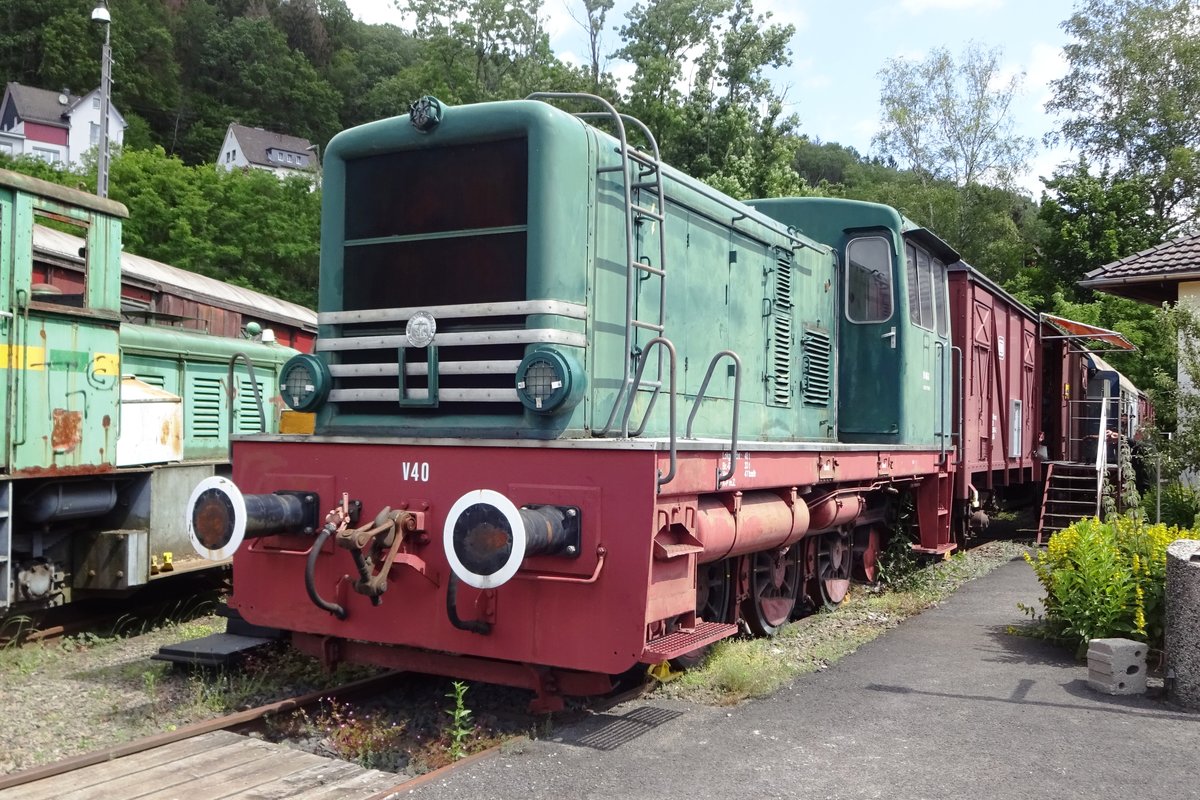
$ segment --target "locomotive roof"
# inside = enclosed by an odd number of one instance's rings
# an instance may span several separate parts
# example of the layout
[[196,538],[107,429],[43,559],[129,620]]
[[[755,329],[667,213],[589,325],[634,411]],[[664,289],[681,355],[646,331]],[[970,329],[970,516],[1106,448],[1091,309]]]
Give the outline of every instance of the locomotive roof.
[[[240,287],[144,257],[122,251],[121,266],[122,276],[156,286],[168,287],[174,291],[195,299],[210,300],[223,307],[241,311],[257,318],[280,321],[312,332],[316,331],[316,313],[308,308],[246,288]],[[76,263],[80,260],[78,254],[85,241],[81,238],[40,225],[34,225],[34,248]]]
[[88,193],[8,170],[0,169],[0,185],[17,190],[50,198],[68,204],[78,206],[121,218],[128,218],[128,211],[123,204]]

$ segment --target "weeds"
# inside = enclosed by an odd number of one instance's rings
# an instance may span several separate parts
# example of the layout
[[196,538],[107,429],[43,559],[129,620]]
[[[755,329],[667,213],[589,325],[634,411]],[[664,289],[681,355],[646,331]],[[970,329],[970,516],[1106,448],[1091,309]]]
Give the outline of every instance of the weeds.
[[326,706],[311,720],[304,711],[299,712],[306,726],[323,737],[323,744],[334,756],[357,763],[366,769],[393,769],[396,754],[402,751],[406,736],[406,726],[371,714],[357,715],[352,707],[328,697],[323,702]]
[[451,717],[450,727],[448,731],[449,739],[448,751],[452,760],[456,761],[466,756],[466,744],[468,740],[475,731],[475,726],[471,721],[472,711],[465,706],[465,695],[469,687],[464,681],[452,681],[452,690],[445,695],[454,701],[453,707],[445,712]]
[[718,643],[704,668],[689,671],[680,679],[657,689],[664,696],[724,704],[769,694],[797,676],[825,668],[911,616],[945,598],[965,582],[1007,562],[1027,549],[1011,543],[997,543],[921,568],[907,564],[907,574],[894,567],[895,582],[879,592],[855,588],[841,606],[831,611],[815,614],[784,627],[774,639],[727,640]]

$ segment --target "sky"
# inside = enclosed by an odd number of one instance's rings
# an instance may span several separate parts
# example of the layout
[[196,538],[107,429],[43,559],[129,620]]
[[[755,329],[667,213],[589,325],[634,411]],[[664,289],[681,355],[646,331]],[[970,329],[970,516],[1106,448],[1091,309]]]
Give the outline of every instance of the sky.
[[[788,110],[800,117],[800,132],[821,140],[851,146],[864,155],[873,153],[872,138],[879,126],[879,70],[892,57],[922,58],[934,47],[947,47],[956,57],[969,41],[1002,49],[1006,74],[1023,73],[1022,87],[1012,110],[1018,133],[1037,139],[1038,146],[1029,171],[1018,183],[1036,198],[1040,193],[1039,176],[1049,176],[1055,165],[1072,157],[1068,150],[1043,146],[1041,137],[1056,126],[1042,108],[1050,96],[1049,82],[1066,74],[1061,50],[1068,39],[1059,25],[1073,13],[1074,0],[755,0],[755,11],[773,13],[772,21],[793,24],[797,31],[791,43],[793,65],[772,75],[777,91],[784,96]],[[582,18],[581,0],[543,0],[543,13],[552,48],[560,58],[580,64],[587,60],[587,37],[572,15]],[[389,0],[346,0],[354,15],[366,22],[403,24],[403,18]],[[604,42],[610,52],[619,46],[619,37],[613,28],[620,25],[633,0],[618,0],[607,18]],[[629,74],[628,65],[612,61],[607,69],[618,77]]]

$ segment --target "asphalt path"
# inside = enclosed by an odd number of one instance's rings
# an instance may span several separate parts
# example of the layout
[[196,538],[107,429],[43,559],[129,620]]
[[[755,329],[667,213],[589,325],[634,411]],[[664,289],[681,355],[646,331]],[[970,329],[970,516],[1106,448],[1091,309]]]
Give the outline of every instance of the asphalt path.
[[910,620],[826,670],[803,676],[771,697],[732,708],[716,708],[650,699],[626,704],[557,731],[553,736],[478,762],[408,791],[408,796],[424,798],[687,798],[948,798],[1046,800],[1053,798],[1200,798],[1200,715],[1183,712],[1154,697],[1109,697],[1087,688],[1085,667],[1056,646],[1006,632],[1024,618],[1016,603],[1035,604],[1041,592],[1029,566],[1018,560],[966,585],[945,603]]

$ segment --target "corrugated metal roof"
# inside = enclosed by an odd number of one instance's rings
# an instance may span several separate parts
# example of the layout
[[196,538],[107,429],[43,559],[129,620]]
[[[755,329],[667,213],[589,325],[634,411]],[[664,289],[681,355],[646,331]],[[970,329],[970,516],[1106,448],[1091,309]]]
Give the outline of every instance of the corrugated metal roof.
[[[217,305],[236,309],[256,318],[281,321],[314,332],[317,326],[316,312],[302,306],[249,289],[233,285],[141,256],[122,252],[122,274],[147,282],[163,286],[198,299],[212,300]],[[34,247],[78,262],[80,248],[84,247],[84,239],[40,225],[34,225]]]

